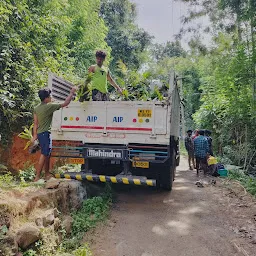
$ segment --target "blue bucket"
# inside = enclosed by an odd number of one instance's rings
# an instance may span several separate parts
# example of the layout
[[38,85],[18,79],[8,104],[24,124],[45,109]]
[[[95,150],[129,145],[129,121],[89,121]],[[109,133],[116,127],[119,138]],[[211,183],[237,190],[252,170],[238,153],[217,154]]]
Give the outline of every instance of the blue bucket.
[[228,175],[228,171],[225,169],[219,169],[218,172],[221,178],[222,177],[227,177]]

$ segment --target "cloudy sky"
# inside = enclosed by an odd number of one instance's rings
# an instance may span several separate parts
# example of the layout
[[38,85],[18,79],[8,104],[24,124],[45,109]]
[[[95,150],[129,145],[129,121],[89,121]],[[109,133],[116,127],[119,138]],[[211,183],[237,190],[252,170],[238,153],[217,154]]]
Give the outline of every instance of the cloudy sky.
[[159,43],[164,43],[169,40],[169,41],[173,41],[173,36],[178,33],[182,26],[181,21],[181,17],[187,13],[187,8],[184,4],[180,2],[176,2],[175,0],[130,0],[137,4],[138,16],[138,25],[148,31],[151,35],[155,36],[155,41]]

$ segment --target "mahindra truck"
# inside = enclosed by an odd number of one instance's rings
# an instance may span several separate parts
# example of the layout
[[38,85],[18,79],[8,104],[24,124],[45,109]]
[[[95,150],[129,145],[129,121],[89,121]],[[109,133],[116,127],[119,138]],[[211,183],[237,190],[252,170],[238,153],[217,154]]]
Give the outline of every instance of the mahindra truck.
[[[83,180],[141,185],[157,186],[171,191],[176,168],[179,162],[180,111],[181,108],[179,90],[175,73],[171,71],[170,83],[168,95],[164,100],[160,101],[155,100],[149,101],[84,101],[86,102],[73,101],[66,107],[59,110],[54,113],[51,134],[52,132],[53,146],[52,157],[62,159],[66,159],[70,163],[77,164],[81,164],[81,173],[71,173],[57,174],[56,178],[67,178]],[[69,82],[50,73],[48,81],[54,100],[58,102],[63,102],[68,95],[73,85]]]

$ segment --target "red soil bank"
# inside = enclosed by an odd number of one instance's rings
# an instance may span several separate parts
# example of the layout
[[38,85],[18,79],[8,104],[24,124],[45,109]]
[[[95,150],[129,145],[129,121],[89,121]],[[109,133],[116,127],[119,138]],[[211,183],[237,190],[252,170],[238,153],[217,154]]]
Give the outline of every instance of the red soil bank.
[[[6,150],[2,148],[0,151],[1,160],[0,162],[5,164],[9,167],[10,171],[16,172],[21,169],[22,169],[27,165],[35,165],[35,167],[37,167],[37,163],[39,159],[40,153],[40,151],[34,154],[29,154],[28,149],[24,150],[27,141],[18,137],[16,134],[13,138],[12,145]],[[53,161],[51,161],[51,166],[53,166]]]

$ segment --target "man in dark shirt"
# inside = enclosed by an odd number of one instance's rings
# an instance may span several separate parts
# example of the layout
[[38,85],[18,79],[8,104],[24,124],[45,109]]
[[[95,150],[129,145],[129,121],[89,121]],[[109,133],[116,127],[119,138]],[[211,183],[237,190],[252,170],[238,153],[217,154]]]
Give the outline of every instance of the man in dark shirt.
[[205,135],[207,139],[209,147],[209,153],[212,157],[213,156],[212,141],[211,135],[211,131],[207,130],[205,130]]
[[189,169],[192,170],[195,168],[194,150],[194,147],[192,137],[192,132],[193,132],[192,130],[188,130],[187,133],[187,135],[185,139],[185,147],[188,153],[188,159]]

